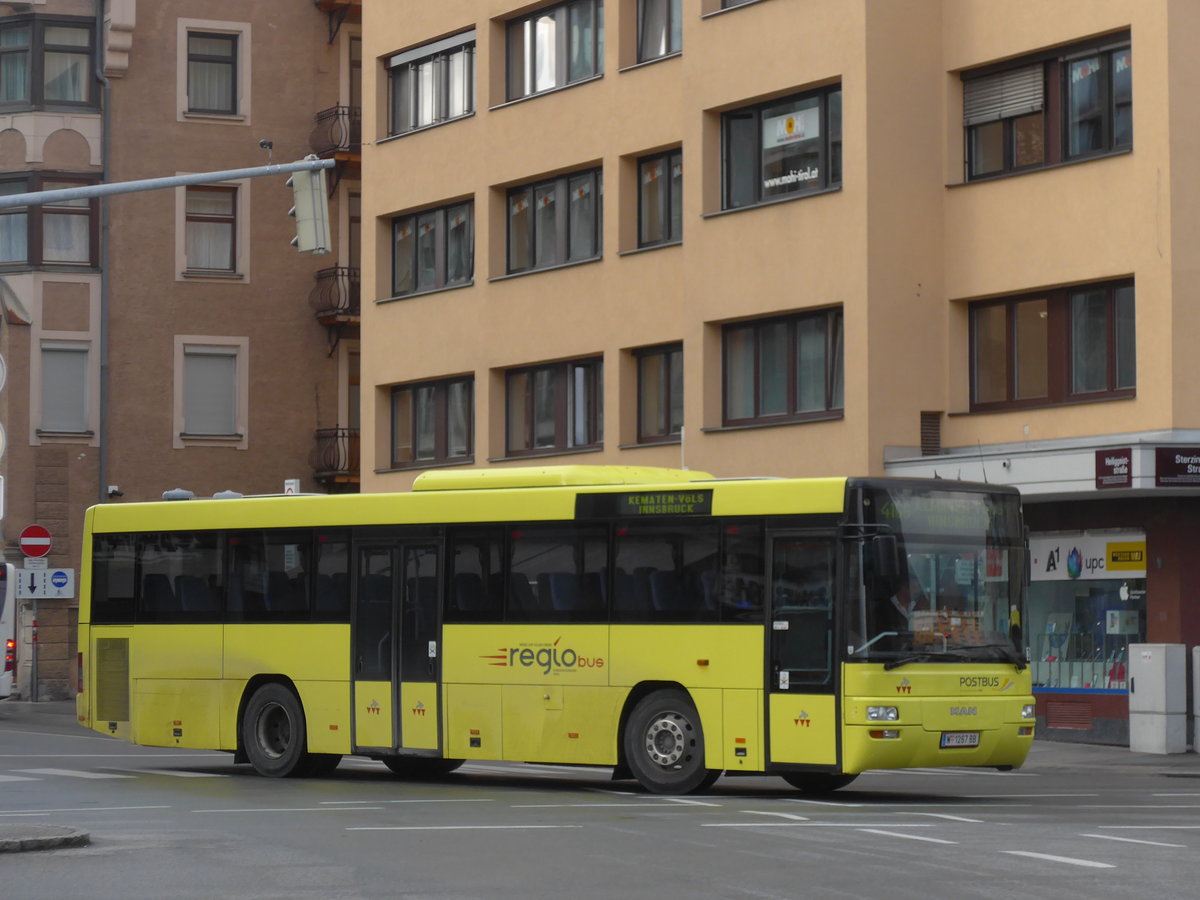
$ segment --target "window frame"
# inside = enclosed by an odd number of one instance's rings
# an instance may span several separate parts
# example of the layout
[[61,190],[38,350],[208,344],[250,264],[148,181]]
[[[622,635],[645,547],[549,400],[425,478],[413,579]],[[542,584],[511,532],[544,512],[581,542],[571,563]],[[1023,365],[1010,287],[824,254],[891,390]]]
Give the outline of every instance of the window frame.
[[[964,181],[974,182],[1129,152],[1133,149],[1132,116],[1132,68],[1130,32],[1124,31],[1090,41],[1029,55],[1012,61],[962,73],[963,95],[963,151]],[[1107,62],[1101,71],[1105,82],[1100,88],[1104,99],[1100,148],[1072,151],[1071,92],[1070,66],[1095,55]],[[1018,122],[1040,116],[1042,149],[1040,161],[1020,162]],[[1000,167],[977,172],[980,161],[980,139],[985,130],[1000,125]],[[1113,87],[1119,66],[1129,73],[1129,104],[1118,104]],[[1022,83],[1022,75],[1036,67],[1041,69],[1040,97],[1034,98],[1031,82]],[[1129,105],[1129,132],[1117,134],[1118,105]]]
[[[604,0],[565,0],[559,3],[543,7],[532,13],[508,20],[505,30],[505,98],[510,102],[550,92],[602,76],[604,69]],[[526,40],[516,35],[551,14],[555,17],[554,38],[554,83],[541,88],[536,87],[537,51],[529,52]],[[590,50],[592,65],[590,72],[571,77],[569,57],[571,13],[577,8],[588,8],[592,37]],[[514,57],[518,45],[523,58],[519,66]],[[513,84],[519,74],[523,81],[519,89]]]
[[[737,321],[722,326],[722,425],[726,427],[783,424],[839,418],[844,415],[845,397],[845,319],[843,306],[833,306],[783,316]],[[796,326],[801,322],[824,320],[824,404],[822,409],[799,410],[799,367]],[[778,413],[763,413],[763,356],[761,335],[767,328],[786,325],[785,394],[786,411]],[[751,416],[733,416],[730,412],[732,368],[731,335],[745,329],[751,329],[753,345],[750,376],[754,382],[750,396]]]
[[[187,29],[185,46],[187,80],[185,91],[187,99],[186,112],[195,115],[233,116],[238,114],[239,108],[240,87],[239,83],[240,41],[241,35],[235,32],[208,31],[197,29]],[[228,105],[221,107],[204,107],[193,105],[191,66],[193,62],[226,66],[229,71]],[[191,45],[193,38],[228,41],[230,45],[230,53],[226,56],[193,52]]]
[[[682,243],[683,219],[682,213],[683,185],[682,147],[639,158],[637,162],[638,204],[638,248],[647,248]],[[662,236],[656,239],[647,239],[645,232],[647,217],[645,182],[647,166],[658,164],[663,166],[664,175],[660,178],[657,190]],[[679,188],[674,187],[674,168],[677,164],[679,168]],[[679,210],[678,223],[675,218],[676,203]]]
[[[249,337],[192,335],[178,335],[174,335],[174,364],[172,445],[176,450],[192,446],[222,446],[243,450],[249,447]],[[233,391],[234,431],[229,433],[195,433],[186,431],[187,413],[187,376],[186,357],[192,353],[205,352],[232,356],[235,360]]]
[[[96,268],[99,264],[99,198],[89,198],[81,202],[86,205],[66,205],[82,201],[64,201],[58,205],[46,204],[7,208],[0,211],[2,217],[25,216],[25,259],[0,262],[0,272],[29,269],[47,269],[54,270]],[[88,259],[79,261],[47,259],[45,243],[45,217],[49,215],[87,216],[88,222]],[[41,171],[0,177],[0,184],[19,185],[23,188],[13,193],[32,193],[40,191],[100,184],[98,176],[75,173]],[[57,187],[46,187],[51,184]]]
[[[602,167],[595,167],[571,172],[552,178],[527,183],[509,188],[506,193],[506,273],[512,275],[600,259],[603,254],[603,217],[604,196]],[[593,239],[593,252],[586,255],[573,256],[570,206],[572,185],[585,178],[591,178],[590,187],[594,198],[591,224]],[[554,212],[553,259],[539,264],[537,260],[539,244],[539,219],[536,206],[539,192],[550,188],[553,196]],[[527,265],[514,266],[514,218],[514,203],[521,194],[527,195],[524,206],[517,214],[530,210],[525,236]]]
[[[24,98],[0,102],[0,110],[11,111],[26,109],[61,109],[66,110],[99,109],[99,97],[94,82],[93,72],[95,67],[97,43],[95,21],[89,18],[33,14],[0,18],[0,31],[29,27],[29,42],[23,47],[0,48],[0,56],[26,53],[24,70],[28,89]],[[46,99],[46,56],[49,52],[86,56],[83,79],[83,100]],[[46,42],[45,32],[49,28],[73,28],[88,33],[87,45],[51,44]]]
[[[392,386],[389,395],[390,436],[389,453],[389,464],[392,469],[422,468],[436,465],[469,464],[474,461],[475,421],[474,375],[456,377]],[[449,445],[452,392],[454,386],[465,386],[466,392],[464,401],[466,406],[464,443],[465,451],[461,454],[451,455]],[[433,390],[433,417],[432,426],[433,454],[419,457],[417,447],[420,427],[418,406],[416,399],[417,391]],[[404,459],[399,455],[401,423],[399,398],[406,394],[410,397],[406,414],[409,437],[410,458]]]
[[[176,120],[182,122],[225,125],[234,124],[244,126],[251,125],[252,68],[251,64],[252,28],[250,22],[180,18],[176,22]],[[197,34],[235,38],[235,55],[232,61],[234,67],[232,91],[233,111],[215,112],[192,110],[189,89],[189,38],[190,34]]]
[[[90,389],[92,370],[92,348],[90,340],[69,340],[58,338],[43,338],[39,347],[39,364],[40,395],[38,405],[38,418],[40,423],[35,432],[39,438],[50,436],[91,437],[94,433],[91,420],[92,397]],[[46,360],[48,353],[71,354],[82,357],[82,383],[77,386],[78,409],[73,411],[79,414],[78,427],[48,427],[46,422],[48,381]]]
[[[633,350],[637,368],[637,444],[676,443],[682,440],[684,408],[683,403],[685,388],[683,377],[683,342],[652,346]],[[647,404],[647,393],[661,388],[662,395],[656,404],[660,412],[656,430],[651,431],[646,426]],[[665,374],[665,380],[660,378],[658,385],[650,385],[645,366],[646,361],[662,357],[666,369],[660,369],[660,375]],[[672,411],[676,398],[675,383],[676,365],[678,369],[678,386],[680,414],[678,429],[674,427]]]
[[[1136,291],[1133,279],[1122,279],[973,302],[968,307],[970,412],[985,412],[1041,407],[1135,397],[1137,392],[1136,339]],[[1073,298],[1097,292],[1106,292],[1105,357],[1107,387],[1102,390],[1075,390],[1073,366],[1077,348],[1071,310]],[[1045,301],[1046,342],[1043,354],[1032,361],[1045,367],[1046,391],[1044,396],[1018,397],[1019,349],[1017,310],[1020,305]],[[1005,312],[1004,356],[1005,369],[1002,376],[1006,396],[999,400],[979,400],[981,337],[977,323],[981,311],[1003,308]],[[1125,290],[1132,306],[1133,331],[1122,339],[1120,317],[1121,291]],[[1123,347],[1132,351],[1127,364],[1132,367],[1133,385],[1119,385]]]
[[[679,55],[682,51],[682,8],[683,0],[637,0],[637,63],[644,63]],[[647,16],[658,10],[651,8],[652,4],[664,12],[663,27],[661,40],[663,52],[646,53],[647,25]],[[672,46],[677,36],[679,45]]]
[[[840,189],[843,183],[842,124],[842,85],[840,81],[814,89],[802,91],[722,112],[720,123],[721,145],[721,209],[727,211],[750,208]],[[817,109],[820,132],[820,169],[814,179],[801,178],[798,182],[814,180],[813,185],[783,190],[773,195],[766,195],[762,170],[765,149],[763,145],[763,111],[789,104],[804,102],[815,98],[818,102]],[[753,165],[750,171],[750,179],[753,185],[753,198],[746,201],[736,200],[733,193],[736,185],[734,175],[741,172],[731,132],[733,122],[748,120],[753,130]],[[837,105],[838,109],[836,135],[831,125],[834,94],[838,96]],[[781,180],[799,174],[791,171],[787,176],[779,176]]]
[[[602,448],[604,439],[603,408],[603,356],[594,356],[553,363],[513,368],[505,372],[504,402],[505,424],[505,457],[536,456]],[[538,445],[537,430],[536,388],[535,381],[539,374],[549,375],[553,392],[553,443]],[[587,440],[577,441],[575,431],[578,415],[574,378],[576,369],[583,374],[585,407],[582,424]],[[518,402],[521,406],[521,416],[523,447],[514,443],[514,409]],[[515,381],[523,376],[526,382],[520,396],[516,396]]]
[[[474,283],[475,220],[473,198],[446,205],[404,213],[393,217],[391,221],[391,297],[404,297],[467,286]],[[466,209],[467,249],[466,273],[452,282],[448,277],[450,257],[449,222],[451,213],[460,209]],[[417,232],[422,226],[422,220],[433,218],[434,250],[433,285],[421,286],[419,276],[421,245]],[[411,287],[401,291],[398,282],[399,273],[398,232],[406,222],[411,223],[413,235],[410,262]]]
[[[241,209],[240,185],[218,184],[203,184],[183,187],[184,248],[185,273],[200,275],[232,275],[238,272],[240,238],[239,217]],[[189,227],[192,223],[229,225],[229,255],[230,265],[226,267],[206,267],[193,265],[188,253],[188,236]],[[227,195],[230,199],[231,213],[194,213],[188,211],[188,198],[192,193],[201,194],[207,193]]]
[[[387,60],[388,120],[388,137],[399,136],[449,123],[473,115],[476,109],[475,66],[476,44],[476,30],[471,29],[451,37],[394,54]],[[430,122],[415,124],[414,117],[418,110],[417,93],[420,87],[419,79],[410,76],[406,89],[409,93],[408,110],[412,124],[402,127],[396,122],[399,117],[398,95],[405,73],[416,73],[425,63],[432,66],[433,81],[431,86],[433,113]],[[467,70],[464,76],[464,111],[456,115],[450,115],[450,59],[460,52],[464,54],[464,64]]]

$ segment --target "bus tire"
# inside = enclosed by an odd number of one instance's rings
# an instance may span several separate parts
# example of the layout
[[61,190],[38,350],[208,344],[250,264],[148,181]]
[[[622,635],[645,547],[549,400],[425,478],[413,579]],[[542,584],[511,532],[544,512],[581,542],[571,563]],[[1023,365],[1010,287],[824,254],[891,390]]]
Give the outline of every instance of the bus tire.
[[245,711],[242,724],[243,743],[249,761],[259,774],[270,777],[295,777],[307,774],[309,756],[306,751],[306,726],[302,707],[296,695],[284,685],[272,681],[259,687],[250,698]]
[[704,740],[698,712],[688,696],[679,690],[659,690],[640,700],[631,714],[623,736],[625,759],[634,777],[647,791],[663,794],[686,794],[711,785],[721,772],[707,769],[704,764]]
[[382,762],[395,774],[402,777],[426,777],[446,775],[457,769],[463,764],[464,760],[447,758],[413,757],[390,756],[381,758]]
[[790,772],[780,775],[788,784],[806,794],[827,794],[849,785],[858,777],[854,774],[814,773],[810,772]]

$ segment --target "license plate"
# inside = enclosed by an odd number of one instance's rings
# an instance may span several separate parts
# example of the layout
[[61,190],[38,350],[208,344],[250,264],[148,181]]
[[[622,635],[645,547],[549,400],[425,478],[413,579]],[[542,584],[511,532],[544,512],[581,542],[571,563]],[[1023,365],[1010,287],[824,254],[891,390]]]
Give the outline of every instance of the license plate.
[[947,732],[942,734],[940,745],[942,748],[975,747],[979,745],[980,735],[976,732]]

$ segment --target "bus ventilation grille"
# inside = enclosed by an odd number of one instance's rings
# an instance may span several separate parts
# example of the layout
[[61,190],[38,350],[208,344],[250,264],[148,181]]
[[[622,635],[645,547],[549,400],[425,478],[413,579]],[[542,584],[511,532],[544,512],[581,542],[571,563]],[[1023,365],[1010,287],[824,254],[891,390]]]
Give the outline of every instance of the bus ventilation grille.
[[129,642],[127,638],[101,638],[96,641],[95,679],[96,719],[101,722],[129,722]]

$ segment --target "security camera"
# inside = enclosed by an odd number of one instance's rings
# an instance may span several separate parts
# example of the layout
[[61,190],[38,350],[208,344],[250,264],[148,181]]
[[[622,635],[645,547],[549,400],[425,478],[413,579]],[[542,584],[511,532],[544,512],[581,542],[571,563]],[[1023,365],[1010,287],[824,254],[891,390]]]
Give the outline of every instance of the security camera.
[[273,143],[271,140],[263,139],[259,141],[260,149],[269,150],[273,149]]

